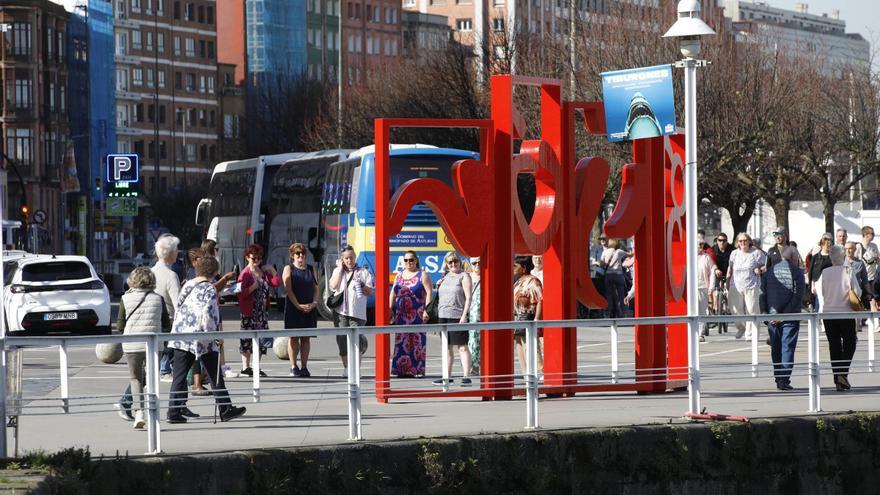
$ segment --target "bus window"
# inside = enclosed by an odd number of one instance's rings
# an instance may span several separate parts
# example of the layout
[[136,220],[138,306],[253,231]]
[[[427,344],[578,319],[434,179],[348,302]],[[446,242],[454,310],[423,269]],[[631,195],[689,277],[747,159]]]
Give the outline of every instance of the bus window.
[[211,202],[211,216],[250,216],[255,177],[256,173],[253,168],[238,170],[232,170],[216,174],[211,182],[209,189],[209,198]]

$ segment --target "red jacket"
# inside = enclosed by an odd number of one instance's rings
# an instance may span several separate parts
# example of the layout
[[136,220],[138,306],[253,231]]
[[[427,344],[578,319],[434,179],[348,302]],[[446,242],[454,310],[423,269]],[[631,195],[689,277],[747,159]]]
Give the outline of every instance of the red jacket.
[[[238,296],[239,300],[240,312],[242,316],[253,316],[254,304],[254,299],[249,289],[257,282],[248,265],[243,269],[238,278],[241,290]],[[267,282],[270,287],[278,287],[281,283],[281,276],[277,273],[273,276],[269,276],[264,270],[263,275],[263,279]]]

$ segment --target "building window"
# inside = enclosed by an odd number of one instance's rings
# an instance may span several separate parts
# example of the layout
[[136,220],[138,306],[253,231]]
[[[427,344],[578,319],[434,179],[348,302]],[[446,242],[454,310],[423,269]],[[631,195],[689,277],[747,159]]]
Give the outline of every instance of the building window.
[[203,144],[199,146],[200,152],[200,157],[201,161],[206,161],[207,159],[207,144]]
[[147,121],[150,123],[155,123],[156,115],[155,105],[151,104],[147,106]]
[[210,109],[209,116],[208,126],[213,128],[214,127],[216,123],[215,118],[215,111]]
[[164,15],[164,6],[165,0],[153,0],[156,2],[157,6],[156,9],[159,16]]
[[164,140],[159,142],[159,158],[162,159],[166,159],[167,157],[167,144]]
[[193,4],[188,2],[185,5],[185,16],[184,20],[189,21],[193,21],[195,18],[195,8]]
[[48,103],[50,111],[54,112],[56,108],[56,87],[55,83],[51,82],[48,85]]
[[33,84],[31,79],[27,78],[17,78],[15,80],[15,108],[22,109],[27,109],[31,107],[32,103],[32,96]]
[[180,20],[181,16],[181,6],[179,1],[175,1],[174,3],[173,14],[174,19]]
[[133,12],[139,12],[141,8],[141,0],[131,0],[132,13]]
[[67,109],[66,104],[66,85],[62,83],[59,87],[59,95],[60,111],[65,113]]
[[149,52],[154,50],[153,36],[153,32],[147,31],[146,34],[146,48]]
[[498,32],[503,32],[504,30],[504,24],[505,22],[503,18],[493,18],[492,23],[492,25],[493,31]]
[[117,69],[116,74],[117,78],[116,79],[116,89],[119,91],[128,91],[128,74],[127,69],[121,68],[123,69]]
[[197,22],[202,23],[206,22],[205,21],[205,17],[204,6],[200,5],[197,9]]
[[191,38],[186,38],[185,43],[185,48],[186,50],[185,55],[189,57],[194,57],[195,55],[195,40]]
[[54,51],[55,43],[54,34],[55,30],[51,27],[48,27],[46,36],[47,40],[46,44],[47,46],[47,57],[48,61],[54,61],[55,55],[55,49]]
[[181,55],[181,46],[180,37],[176,36],[175,35],[173,44],[174,46],[174,55],[179,56]]
[[16,128],[14,129],[7,129],[7,141],[6,152],[15,160],[22,164],[31,164],[33,160],[32,151],[32,146],[33,138],[30,128]]
[[240,136],[239,121],[239,117],[236,115],[230,115],[228,114],[223,116],[223,134],[224,138],[237,138]]
[[164,33],[157,33],[157,51],[160,53],[164,53],[165,47],[165,37]]
[[144,156],[144,141],[140,140],[134,142],[134,152],[140,156]]
[[45,160],[47,165],[57,165],[59,161],[58,150],[57,133],[53,131],[49,131],[44,134],[45,138],[44,142],[45,148],[44,152],[45,154]]
[[207,92],[210,94],[214,94],[215,90],[215,80],[214,76],[208,76],[207,81]]
[[212,60],[214,60],[215,56],[215,43],[212,41],[208,41],[207,44],[207,57]]
[[186,146],[186,160],[189,161],[196,161],[196,145],[193,143],[187,143]]
[[123,104],[116,105],[117,127],[128,127],[129,125],[128,106]]
[[135,107],[134,118],[135,122],[143,122],[144,120],[144,110],[142,102],[135,105]]
[[198,89],[200,93],[205,93],[207,89],[206,78],[206,76],[202,75],[199,79],[199,87]]
[[128,38],[127,33],[124,32],[116,34],[116,55],[126,55],[128,51]]
[[19,22],[12,23],[12,28],[7,30],[5,34],[6,40],[6,52],[18,56],[30,56],[32,51],[31,26],[29,23]]
[[140,30],[133,30],[131,33],[131,39],[132,49],[139,50],[142,48],[142,38]]
[[192,73],[187,73],[186,76],[186,90],[189,91],[195,91],[196,89],[196,75]]
[[151,88],[155,88],[154,70],[150,68],[146,68],[146,86]]
[[132,71],[132,85],[139,86],[143,85],[143,69],[139,68],[133,68]]
[[166,108],[164,105],[160,105],[159,108],[158,116],[159,122],[160,124],[164,124],[166,121]]
[[210,6],[207,6],[206,11],[206,22],[209,26],[214,24],[214,7]]
[[160,88],[164,88],[165,86],[165,74],[164,70],[160,70],[159,72],[158,70],[158,87]]
[[155,158],[155,141],[150,141],[148,147],[148,158]]
[[466,19],[457,19],[456,24],[456,29],[459,31],[468,32],[472,30],[472,22],[470,18]]

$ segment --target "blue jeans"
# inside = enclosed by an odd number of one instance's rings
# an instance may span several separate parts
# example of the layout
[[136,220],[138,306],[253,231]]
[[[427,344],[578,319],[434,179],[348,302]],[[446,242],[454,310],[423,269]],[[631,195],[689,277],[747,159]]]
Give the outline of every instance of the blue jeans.
[[799,330],[800,321],[783,321],[776,324],[768,323],[768,330],[771,346],[771,353],[774,369],[774,375],[777,383],[789,383],[792,372]]

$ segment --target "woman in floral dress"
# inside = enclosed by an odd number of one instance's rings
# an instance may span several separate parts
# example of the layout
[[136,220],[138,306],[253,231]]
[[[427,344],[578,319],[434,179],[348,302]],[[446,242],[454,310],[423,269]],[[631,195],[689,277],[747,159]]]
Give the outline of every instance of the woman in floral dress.
[[181,289],[173,323],[171,333],[205,332],[204,338],[170,341],[167,347],[173,351],[173,379],[169,395],[167,418],[168,423],[186,423],[187,419],[181,413],[186,406],[187,392],[186,375],[195,360],[200,357],[206,370],[219,411],[221,421],[225,422],[238,417],[245,413],[245,408],[233,406],[225,386],[223,375],[218,373],[218,353],[220,345],[216,334],[210,334],[221,330],[217,293],[211,282],[218,272],[219,266],[217,259],[211,256],[204,256],[195,263],[196,277],[185,284]]
[[[469,310],[469,323],[477,323],[481,321],[481,296],[480,277],[481,261],[480,257],[475,257],[470,260],[471,268],[469,271],[472,283],[472,289],[471,304]],[[469,337],[468,346],[472,359],[472,374],[479,375],[480,371],[481,353],[480,347],[481,339],[481,330],[469,330]]]
[[[417,325],[427,322],[426,305],[432,301],[432,287],[429,275],[420,269],[418,258],[414,251],[406,251],[403,258],[405,265],[404,270],[397,274],[390,296],[391,325]],[[400,378],[423,377],[425,373],[426,351],[426,333],[396,333],[392,366],[392,374]]]

